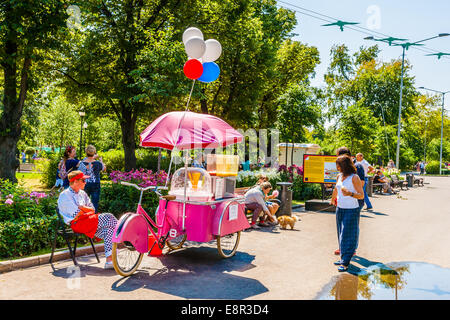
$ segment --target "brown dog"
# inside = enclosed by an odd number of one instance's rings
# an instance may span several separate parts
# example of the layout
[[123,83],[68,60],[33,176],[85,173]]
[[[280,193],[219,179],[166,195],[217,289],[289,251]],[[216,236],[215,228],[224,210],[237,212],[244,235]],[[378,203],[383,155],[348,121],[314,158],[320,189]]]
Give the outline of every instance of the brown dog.
[[294,229],[294,226],[297,220],[295,216],[291,216],[283,215],[281,216],[279,216],[278,219],[280,225],[282,229],[286,229],[288,224],[289,226],[290,224],[291,229]]

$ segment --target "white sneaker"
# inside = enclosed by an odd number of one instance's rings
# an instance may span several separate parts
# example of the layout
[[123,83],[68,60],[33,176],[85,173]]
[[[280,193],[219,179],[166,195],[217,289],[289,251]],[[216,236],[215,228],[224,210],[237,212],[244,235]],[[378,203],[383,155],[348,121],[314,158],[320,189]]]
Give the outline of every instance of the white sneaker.
[[112,261],[107,261],[104,266],[105,271],[107,269],[113,269],[114,267]]

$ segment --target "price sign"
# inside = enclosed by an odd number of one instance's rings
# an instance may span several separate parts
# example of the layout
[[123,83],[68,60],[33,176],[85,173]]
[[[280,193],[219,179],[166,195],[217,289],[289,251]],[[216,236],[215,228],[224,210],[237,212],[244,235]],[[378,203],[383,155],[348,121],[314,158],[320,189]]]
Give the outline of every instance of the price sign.
[[238,216],[238,204],[234,204],[229,206],[229,221],[236,220]]

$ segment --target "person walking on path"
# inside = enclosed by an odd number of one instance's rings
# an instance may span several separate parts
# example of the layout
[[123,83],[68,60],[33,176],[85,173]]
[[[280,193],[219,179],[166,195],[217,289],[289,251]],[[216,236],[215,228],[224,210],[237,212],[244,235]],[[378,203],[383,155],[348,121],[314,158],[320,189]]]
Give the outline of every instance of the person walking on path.
[[[360,179],[361,184],[361,188],[364,188],[365,184],[365,173],[362,164],[358,163],[356,163],[356,159],[352,156],[350,150],[346,147],[341,147],[337,149],[336,154],[337,156],[346,155],[350,157],[352,161],[355,166],[357,175]],[[364,199],[358,199],[359,209],[361,210],[364,205]],[[335,255],[340,255],[340,250],[337,248],[334,252]],[[356,254],[356,250],[358,246],[358,244],[357,244],[355,249],[355,253],[353,254]],[[359,229],[358,227],[358,231],[359,233]],[[359,221],[358,224],[359,226]]]
[[64,189],[70,188],[69,187],[69,182],[68,175],[71,171],[75,170],[78,166],[80,161],[74,157],[76,157],[76,151],[75,147],[71,146],[68,146],[65,151],[63,157],[63,158],[59,165],[59,173],[62,180],[63,178],[63,185]]
[[88,196],[84,191],[86,180],[90,177],[85,175],[80,171],[76,170],[68,174],[70,186],[59,195],[58,202],[58,209],[63,218],[65,223],[71,227],[73,231],[85,234],[90,238],[97,237],[104,240],[104,247],[106,259],[105,269],[109,269],[113,268],[112,259],[112,239],[114,231],[118,221],[115,216],[110,213],[95,214],[93,205]]
[[421,161],[419,165],[420,170],[420,174],[423,175],[424,175],[425,171],[425,165],[423,161]]
[[364,180],[365,182],[363,190],[364,190],[364,201],[366,205],[366,210],[370,210],[374,208],[373,207],[371,203],[367,193],[368,173],[374,172],[375,170],[364,157],[362,153],[358,153],[356,156],[356,163],[358,163],[362,165],[364,169],[365,176]]
[[347,271],[352,257],[357,247],[359,235],[359,225],[360,211],[357,199],[363,199],[364,195],[360,180],[356,173],[356,168],[348,155],[341,155],[336,160],[336,165],[337,169],[340,173],[337,178],[336,188],[333,191],[331,203],[336,205],[336,216],[337,232],[341,259],[333,264],[340,266],[338,268],[339,272]]
[[79,166],[79,170],[90,177],[86,179],[86,184],[84,190],[90,198],[95,209],[96,214],[97,213],[99,204],[100,194],[101,190],[100,177],[101,172],[107,170],[103,162],[101,157],[99,158],[96,152],[96,148],[92,145],[88,145],[85,150],[87,157],[81,161]]

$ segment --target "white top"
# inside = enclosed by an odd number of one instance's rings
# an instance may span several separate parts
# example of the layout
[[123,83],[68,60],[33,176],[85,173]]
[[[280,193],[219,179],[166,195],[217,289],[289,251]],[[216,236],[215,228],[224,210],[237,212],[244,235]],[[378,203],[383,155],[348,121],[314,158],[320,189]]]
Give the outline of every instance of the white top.
[[339,174],[337,179],[336,188],[338,193],[337,196],[337,207],[341,208],[342,209],[351,209],[358,208],[359,206],[358,200],[356,198],[349,196],[344,196],[342,192],[342,187],[344,186],[347,190],[351,192],[356,193],[356,189],[354,187],[352,179],[355,174],[346,177],[344,181],[342,181],[342,174]]
[[77,194],[70,186],[61,193],[58,199],[58,209],[66,224],[70,225],[70,223],[75,217],[78,213],[80,211],[78,207],[79,205],[86,206],[94,208],[92,204],[88,195],[83,190],[79,190]]
[[364,159],[362,161],[358,161],[355,163],[358,163],[362,165],[364,169],[365,177],[369,176],[368,175],[368,170],[370,165],[368,161]]
[[269,211],[266,205],[265,199],[265,195],[261,189],[260,186],[257,186],[253,188],[248,190],[245,194],[245,204],[255,203],[255,202],[261,205],[263,209],[264,213],[265,212]]

